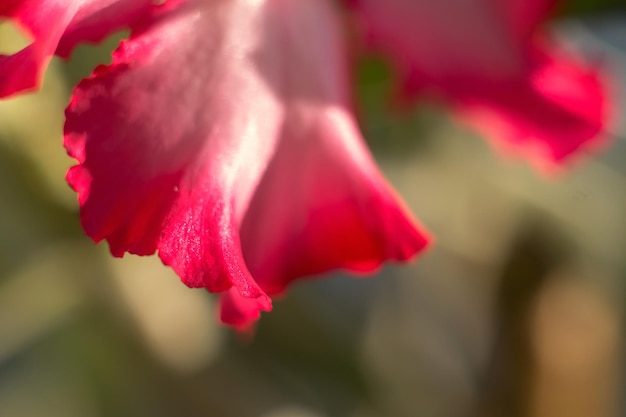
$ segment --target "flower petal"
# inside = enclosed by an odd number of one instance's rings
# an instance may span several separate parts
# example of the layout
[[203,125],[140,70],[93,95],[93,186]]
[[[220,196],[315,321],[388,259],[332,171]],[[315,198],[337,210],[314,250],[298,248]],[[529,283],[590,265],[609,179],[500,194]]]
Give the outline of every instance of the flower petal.
[[[380,175],[362,141],[350,115],[339,109],[313,109],[309,112],[301,108],[292,111],[291,126],[285,126],[278,148],[247,212],[241,228],[241,240],[246,264],[262,290],[271,296],[280,295],[293,280],[340,268],[359,273],[370,273],[389,260],[404,261],[411,259],[428,244],[429,238],[418,226]],[[248,329],[261,315],[258,303],[232,290],[222,294],[220,304],[222,321],[241,329]]]
[[[296,141],[306,150],[323,147],[327,153],[332,139],[339,155],[350,147],[358,152],[347,159],[365,160],[361,167],[373,185],[357,192],[361,211],[368,192],[381,200],[390,196],[367,159],[355,133],[332,138],[322,130],[315,134],[299,133],[299,129],[309,130],[332,109],[344,109],[348,99],[346,71],[340,33],[329,2],[320,0],[260,1],[238,0],[210,2],[191,0],[186,2],[168,1],[133,31],[131,39],[120,46],[110,67],[101,67],[77,88],[67,112],[66,148],[80,163],[67,174],[69,182],[79,193],[82,223],[87,233],[96,240],[107,239],[114,255],[121,256],[125,251],[147,255],[157,250],[164,263],[171,265],[187,285],[219,292],[232,288],[225,299],[235,308],[225,307],[224,319],[238,325],[256,317],[259,310],[270,310],[270,301],[250,274],[242,252],[240,229],[252,200],[268,203],[258,187],[269,165],[276,165],[275,152],[283,152],[285,140]],[[282,189],[270,196],[275,206],[287,205],[294,199]],[[402,260],[419,249],[419,244],[400,255],[388,252]],[[276,233],[288,233],[282,222]],[[400,225],[412,227],[412,223],[404,218]],[[286,168],[298,170],[298,165],[288,164]],[[298,161],[309,161],[304,152]],[[380,204],[372,210],[389,208]],[[280,175],[296,175],[281,170]],[[380,217],[393,213],[387,209]]]
[[264,306],[256,299],[243,297],[239,291],[234,287],[220,294],[220,320],[224,323],[232,326],[241,331],[248,329],[260,318],[260,312],[264,310]]
[[293,116],[285,127],[280,144],[247,212],[241,231],[243,250],[247,265],[264,291],[271,295],[280,294],[294,278],[325,272],[331,269],[341,268],[357,272],[371,272],[388,260],[404,261],[409,259],[426,246],[428,238],[419,229],[380,174],[363,143],[351,115],[343,109],[300,109],[292,110]]
[[126,251],[143,255],[159,250],[162,260],[173,267],[187,285],[222,292],[234,284],[249,298],[265,297],[250,277],[241,255],[237,224],[276,141],[276,129],[282,118],[282,109],[261,75],[272,64],[271,56],[254,57],[260,33],[259,7],[246,7],[243,1],[229,2],[190,1],[183,4],[168,2],[134,32],[132,38],[115,52],[112,66],[98,68],[93,77],[78,85],[67,112],[66,148],[81,163],[68,172],[68,181],[79,193],[82,223],[87,233],[96,240],[107,239],[113,255],[120,256]]
[[151,4],[152,0],[10,0],[0,5],[0,17],[7,17],[16,21],[34,39],[31,44],[13,55],[0,55],[0,97],[6,97],[27,90],[38,88],[44,70],[55,51],[66,58],[76,44],[86,41],[99,41],[116,30],[123,28],[147,11]]
[[[241,230],[243,252],[247,265],[263,291],[272,296],[282,293],[292,280],[340,268],[361,273],[372,272],[386,260],[407,261],[428,244],[428,237],[418,227],[381,176],[364,146],[351,116],[342,109],[313,109],[309,112],[301,108],[292,111],[294,116],[284,130],[280,144],[247,212]],[[260,316],[256,305],[232,294],[223,294],[221,302],[222,320],[245,329]]]
[[607,102],[606,83],[599,71],[580,62],[577,58],[567,55],[537,33],[538,26],[550,13],[554,5],[554,0],[447,0],[436,2],[424,0],[390,0],[383,2],[372,0],[351,0],[351,4],[362,18],[372,45],[391,57],[409,95],[429,94],[451,104],[459,110],[493,141],[533,156],[534,161],[542,165],[560,163],[580,148],[596,146],[607,120]]
[[524,155],[536,166],[546,172],[552,171],[581,149],[591,150],[600,147],[605,139],[602,135],[609,112],[605,81],[598,71],[587,67],[582,63],[557,51],[544,52],[537,50],[538,58],[530,76],[504,84],[496,85],[486,85],[478,92],[459,93],[451,100],[467,121],[487,136],[495,145],[505,151]]

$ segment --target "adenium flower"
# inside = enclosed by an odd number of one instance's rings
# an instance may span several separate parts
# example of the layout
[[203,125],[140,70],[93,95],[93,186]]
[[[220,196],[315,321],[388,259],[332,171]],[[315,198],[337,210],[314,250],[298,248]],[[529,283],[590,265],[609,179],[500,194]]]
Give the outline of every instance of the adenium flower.
[[[112,65],[99,67],[76,87],[66,113],[65,146],[78,163],[66,177],[78,194],[83,228],[95,241],[107,240],[114,256],[158,254],[188,285],[221,293],[221,317],[224,322],[243,328],[271,309],[271,298],[284,292],[292,280],[338,268],[369,273],[388,260],[407,261],[427,245],[427,237],[380,174],[361,137],[351,109],[350,64],[338,6],[330,0],[170,0],[157,4],[147,0],[5,0],[0,6],[0,16],[10,17],[32,35],[32,44],[14,55],[0,57],[0,95],[7,96],[37,87],[46,64],[54,53],[67,58],[77,43],[98,41],[119,28],[130,27],[132,35],[114,51]],[[355,0],[346,2],[373,46],[390,57],[408,93],[429,92],[445,100],[491,137],[526,148],[539,148],[544,159],[557,162],[595,138],[604,124],[604,99],[598,75],[569,57],[563,58],[534,35],[548,8],[548,0],[447,0],[439,3],[423,0]]]

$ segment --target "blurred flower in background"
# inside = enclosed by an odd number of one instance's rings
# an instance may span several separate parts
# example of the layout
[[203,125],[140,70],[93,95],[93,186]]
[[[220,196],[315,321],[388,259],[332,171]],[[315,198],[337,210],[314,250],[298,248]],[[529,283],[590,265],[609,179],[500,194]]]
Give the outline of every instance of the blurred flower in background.
[[540,166],[552,166],[564,160],[581,147],[597,146],[598,137],[606,126],[609,107],[606,90],[606,82],[596,69],[566,51],[551,35],[545,25],[547,19],[554,11],[557,2],[553,0],[463,1],[454,0],[435,2],[425,0],[405,1],[351,0],[361,19],[370,44],[392,59],[394,70],[403,85],[403,95],[409,99],[415,96],[430,96],[446,103],[500,147],[524,154]]
[[[614,144],[604,155],[584,164],[557,183],[543,180],[523,166],[506,165],[443,115],[438,107],[423,107],[396,118],[385,109],[385,96],[400,66],[385,67],[376,57],[362,60],[358,68],[356,104],[365,136],[371,141],[384,172],[438,239],[437,245],[413,267],[388,268],[371,280],[355,281],[343,277],[300,284],[259,324],[254,340],[233,335],[214,325],[207,315],[217,307],[206,293],[188,290],[155,259],[138,258],[112,259],[103,248],[86,243],[77,225],[73,197],[61,179],[70,162],[53,136],[63,128],[62,109],[69,98],[68,89],[104,60],[117,41],[113,39],[99,49],[79,48],[68,65],[53,60],[41,93],[4,102],[0,108],[1,150],[0,259],[0,415],[100,416],[104,415],[207,416],[385,416],[446,415],[623,416],[623,292],[625,236],[624,208],[623,126],[617,123],[603,134],[614,136]],[[611,70],[615,82],[610,94],[617,99],[624,96],[624,18],[614,12],[566,21],[550,29],[551,43],[574,49]],[[432,81],[429,93],[464,113],[466,101],[455,103],[455,94],[445,81]],[[371,25],[372,2],[361,2],[362,24]],[[0,52],[12,53],[20,49],[10,39]]]

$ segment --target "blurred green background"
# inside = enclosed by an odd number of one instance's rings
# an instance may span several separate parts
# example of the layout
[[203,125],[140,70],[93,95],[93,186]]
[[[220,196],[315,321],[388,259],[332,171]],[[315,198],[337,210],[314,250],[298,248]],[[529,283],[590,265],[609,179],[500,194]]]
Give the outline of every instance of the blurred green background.
[[[358,77],[359,119],[382,168],[413,210],[438,240],[432,249],[410,266],[389,266],[375,277],[355,279],[339,274],[324,280],[302,281],[262,319],[254,334],[238,335],[216,323],[215,298],[202,290],[189,290],[155,258],[111,258],[105,245],[94,245],[80,230],[75,195],[64,182],[65,170],[74,163],[62,148],[63,111],[73,85],[97,64],[106,61],[119,36],[98,47],[80,47],[69,63],[53,60],[42,91],[0,103],[0,417],[111,417],[134,416],[169,417],[367,417],[474,416],[593,417],[626,416],[624,313],[626,273],[626,133],[623,118],[617,117],[609,133],[612,145],[600,155],[582,159],[572,171],[557,179],[544,179],[524,163],[496,155],[475,133],[453,123],[444,110],[425,104],[397,115],[389,110],[390,84],[387,69],[375,58],[363,60]],[[602,56],[615,81],[614,99],[626,101],[626,15],[612,4],[579,0],[569,5],[570,18],[556,25],[557,34],[592,57]],[[0,25],[0,53],[14,52],[21,42],[6,23]]]

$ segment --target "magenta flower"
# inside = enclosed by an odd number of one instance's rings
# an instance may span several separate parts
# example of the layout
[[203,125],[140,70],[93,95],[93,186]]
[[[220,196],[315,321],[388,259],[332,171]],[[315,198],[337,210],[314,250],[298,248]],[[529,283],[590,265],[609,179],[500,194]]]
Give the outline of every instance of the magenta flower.
[[[380,174],[362,140],[350,107],[351,93],[348,56],[338,12],[330,0],[169,0],[160,5],[144,0],[10,0],[0,4],[0,16],[10,16],[34,37],[31,45],[14,55],[0,57],[0,95],[6,96],[37,87],[44,67],[53,54],[68,56],[76,43],[98,40],[119,28],[130,27],[133,34],[114,52],[112,65],[98,67],[92,76],[78,84],[66,113],[65,144],[69,154],[79,161],[66,178],[78,193],[83,227],[95,241],[107,240],[113,255],[157,253],[190,286],[221,293],[221,320],[243,328],[271,309],[270,297],[283,293],[291,280],[337,268],[369,273],[387,260],[406,261],[426,246],[428,240]],[[539,22],[545,17],[546,1],[449,0],[442,2],[411,0],[365,0],[348,2],[374,46],[390,56],[410,93],[428,92],[444,99],[490,136],[527,149],[538,149],[544,160],[558,162],[596,137],[603,127],[605,101],[597,73],[572,60],[552,53],[534,36]]]
[[390,58],[403,85],[403,93],[410,98],[420,95],[429,95],[451,105],[460,116],[483,133],[497,146],[529,157],[533,163],[543,168],[553,168],[581,148],[594,149],[605,126],[608,112],[605,84],[597,70],[561,50],[540,26],[553,10],[558,0],[385,0],[346,0],[356,11],[363,24],[369,44]]

